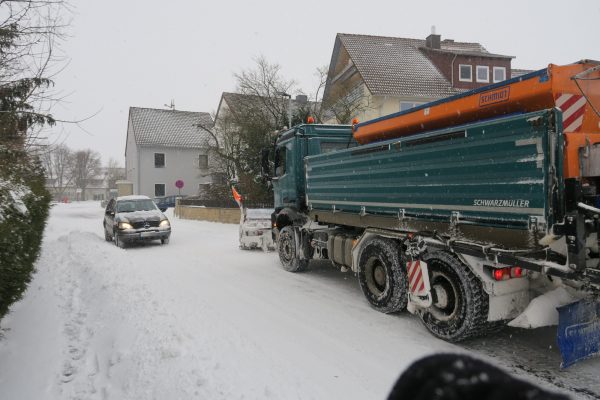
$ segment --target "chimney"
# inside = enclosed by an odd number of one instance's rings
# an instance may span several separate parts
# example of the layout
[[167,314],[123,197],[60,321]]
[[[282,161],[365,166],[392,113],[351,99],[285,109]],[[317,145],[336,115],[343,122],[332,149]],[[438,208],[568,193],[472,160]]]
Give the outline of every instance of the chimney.
[[427,48],[436,49],[440,49],[441,47],[441,35],[436,34],[435,31],[435,26],[431,26],[431,33],[426,39],[426,46]]

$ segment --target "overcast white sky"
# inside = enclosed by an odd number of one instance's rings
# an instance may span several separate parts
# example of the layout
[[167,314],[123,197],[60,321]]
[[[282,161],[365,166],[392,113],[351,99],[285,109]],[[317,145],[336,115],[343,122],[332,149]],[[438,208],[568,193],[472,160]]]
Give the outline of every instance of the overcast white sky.
[[434,24],[442,39],[480,42],[491,52],[515,56],[513,68],[540,69],[549,63],[564,64],[584,58],[600,60],[600,0],[543,1],[507,0],[499,2],[470,0],[405,2],[372,0],[318,1],[257,0],[253,1],[116,0],[74,2],[70,36],[61,46],[70,62],[56,80],[56,89],[69,96],[52,111],[60,119],[76,120],[99,113],[82,124],[84,130],[74,125],[63,125],[54,129],[54,136],[74,149],[92,148],[100,152],[105,164],[110,156],[123,164],[128,111],[130,106],[162,108],[174,98],[176,109],[211,112],[216,110],[222,92],[235,90],[233,73],[252,66],[254,57],[262,53],[270,62],[279,63],[286,77],[296,80],[305,92],[312,92],[316,84],[314,76],[315,67],[329,64],[336,32],[419,38],[426,38]]

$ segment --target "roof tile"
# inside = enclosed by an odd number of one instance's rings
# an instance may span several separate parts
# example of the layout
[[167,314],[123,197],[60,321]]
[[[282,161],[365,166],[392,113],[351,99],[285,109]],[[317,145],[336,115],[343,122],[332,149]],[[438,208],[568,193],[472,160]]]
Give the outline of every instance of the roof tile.
[[[340,33],[337,37],[348,53],[372,94],[388,96],[410,96],[430,98],[446,97],[460,92],[461,90],[452,88],[450,83],[419,48],[425,47],[425,40],[393,37],[389,37],[349,34]],[[450,40],[442,40],[441,45],[441,51],[448,51],[486,55],[492,56],[480,43],[457,42]]]
[[131,107],[130,108],[130,119],[132,123],[135,140],[137,145],[144,146],[179,147],[192,148],[199,148],[206,147],[209,136],[209,134],[206,130],[199,127],[198,125],[212,127],[213,123],[210,113]]

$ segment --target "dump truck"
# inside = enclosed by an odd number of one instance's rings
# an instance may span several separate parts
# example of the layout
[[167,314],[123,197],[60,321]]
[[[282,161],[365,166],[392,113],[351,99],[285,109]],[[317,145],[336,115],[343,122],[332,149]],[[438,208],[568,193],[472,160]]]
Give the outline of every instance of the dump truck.
[[491,333],[522,313],[534,298],[560,285],[569,287],[579,300],[560,309],[558,341],[565,367],[600,351],[600,274],[598,237],[600,223],[600,63],[587,60],[560,67],[552,64],[541,70],[373,120],[349,125],[302,124],[278,134],[272,149],[263,150],[263,175],[273,183],[275,210],[271,218],[282,268],[294,272],[305,270],[310,259],[326,259],[341,269],[354,271],[364,295],[373,308],[386,313],[408,311],[419,316],[428,331],[439,338],[453,342]]

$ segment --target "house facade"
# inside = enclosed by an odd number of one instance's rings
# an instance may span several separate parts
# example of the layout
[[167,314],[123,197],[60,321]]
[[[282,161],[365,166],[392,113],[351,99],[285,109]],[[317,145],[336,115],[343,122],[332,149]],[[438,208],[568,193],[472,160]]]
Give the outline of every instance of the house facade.
[[[209,113],[130,107],[129,113],[125,154],[127,180],[133,183],[133,193],[154,198],[180,194],[195,196],[206,190],[213,181],[214,177],[209,167],[209,133],[202,127],[212,127],[213,121]],[[182,188],[177,186],[178,182],[183,184]]]
[[[442,40],[440,35],[433,34],[424,39],[417,39],[348,34],[339,33],[336,37],[324,93],[324,103],[346,105],[353,117],[363,121],[409,109],[418,105],[511,78],[511,56],[489,53],[480,43],[459,42],[449,39]],[[330,111],[326,118],[326,122],[332,123],[341,122]]]

